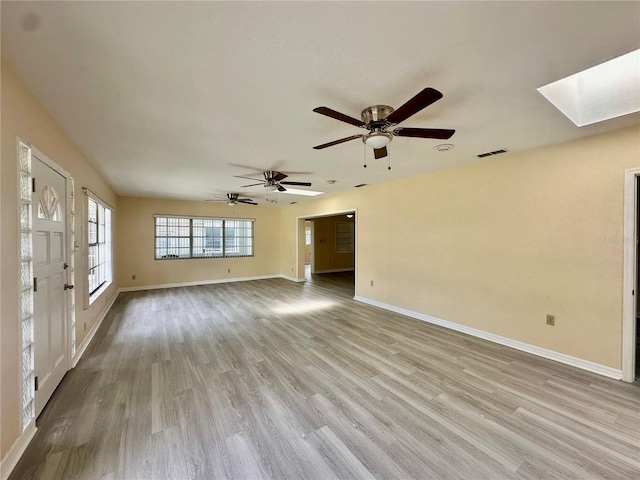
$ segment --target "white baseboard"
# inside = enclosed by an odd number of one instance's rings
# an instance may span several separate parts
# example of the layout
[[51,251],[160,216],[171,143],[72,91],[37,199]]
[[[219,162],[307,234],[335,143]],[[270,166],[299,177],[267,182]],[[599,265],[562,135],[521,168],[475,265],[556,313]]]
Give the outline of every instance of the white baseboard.
[[0,461],[0,480],[7,480],[20,459],[35,435],[37,430],[34,419],[31,422],[13,444],[5,456]]
[[387,310],[429,323],[437,325],[456,331],[512,348],[575,367],[611,378],[618,380],[622,380],[622,371],[589,361],[540,347],[497,335],[474,328],[444,320],[417,312],[398,307],[374,300],[358,296],[354,296],[354,300]]
[[266,275],[262,276],[243,277],[208,280],[203,280],[187,282],[174,283],[139,286],[125,287],[120,288],[118,292],[140,291],[158,289],[183,287],[213,284],[236,282],[267,279],[278,278],[282,277],[279,275]]
[[351,272],[356,270],[353,268],[338,268],[340,269],[336,269],[316,270],[311,273],[315,274],[334,273],[346,272]]
[[287,280],[299,283],[307,281],[306,280],[306,278],[302,277],[294,277],[286,275],[280,275],[279,277]]
[[75,355],[73,359],[71,368],[75,368],[75,367],[89,345],[96,333],[104,319],[108,313],[119,294],[120,290],[118,290],[107,303],[99,315],[97,321],[93,325],[85,337],[80,345],[76,347],[76,351]]

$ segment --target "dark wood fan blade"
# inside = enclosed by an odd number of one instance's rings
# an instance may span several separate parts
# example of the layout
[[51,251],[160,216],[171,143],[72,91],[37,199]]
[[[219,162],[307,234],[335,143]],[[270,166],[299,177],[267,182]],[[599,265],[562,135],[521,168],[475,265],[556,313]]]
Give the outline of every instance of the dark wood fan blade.
[[278,185],[277,190],[281,192],[287,191],[286,190],[286,188],[281,185]]
[[309,175],[313,172],[303,171],[286,171],[278,169],[285,162],[279,161],[274,166],[267,168],[259,168],[248,165],[233,163],[228,163],[228,165],[245,169],[252,170],[261,174],[265,171],[277,171],[287,175]]
[[388,154],[387,148],[386,146],[378,149],[374,149],[374,158],[377,159],[383,158],[387,156]]
[[248,165],[234,163],[230,162],[228,165],[241,168],[244,169],[252,170],[259,173],[261,173],[266,170],[265,169],[252,166]]
[[365,125],[363,121],[357,119],[346,115],[336,111],[327,107],[321,106],[313,109],[313,111],[337,120],[354,125],[358,127],[362,127]]
[[234,178],[239,178],[248,179],[256,181],[262,181],[261,179],[257,179],[252,177],[244,176],[234,176]]
[[389,123],[397,124],[405,120],[421,110],[432,104],[443,97],[442,93],[432,88],[427,87],[396,110],[389,115],[386,119]]
[[449,139],[455,132],[455,130],[449,129],[440,129],[418,128],[406,128],[400,127],[393,130],[393,134],[397,136],[406,137],[424,138],[445,139]]
[[249,199],[237,199],[238,203],[248,204],[253,205],[258,205],[257,203],[252,201]]
[[280,182],[280,183],[285,185],[304,186],[309,186],[313,185],[309,182],[296,182],[286,181],[284,182]]
[[322,149],[335,145],[363,137],[363,135],[354,135],[349,137],[348,137],[334,141],[324,144],[312,147],[315,149]]
[[244,185],[240,187],[242,188],[255,186],[262,185],[265,183],[256,183],[254,184]]
[[275,174],[273,178],[277,181],[283,180],[283,179],[288,177],[289,176],[285,174],[280,172],[274,172]]

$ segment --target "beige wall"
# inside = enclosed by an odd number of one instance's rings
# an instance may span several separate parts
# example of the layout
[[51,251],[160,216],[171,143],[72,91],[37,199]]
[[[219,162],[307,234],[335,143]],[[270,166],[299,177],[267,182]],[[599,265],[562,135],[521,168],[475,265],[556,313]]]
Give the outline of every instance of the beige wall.
[[[283,236],[282,271],[299,270],[295,257],[296,218],[357,208],[357,276],[356,295],[471,327],[617,369],[621,369],[622,282],[622,244],[607,240],[623,236],[623,169],[640,166],[640,128],[636,127],[526,152],[510,154],[451,169],[286,207],[282,212]],[[545,325],[545,314],[556,315],[556,327]],[[400,206],[396,200],[410,193],[409,199]]]
[[350,253],[336,253],[336,222],[348,222],[353,223],[355,219],[349,219],[344,215],[335,216],[318,218],[313,219],[314,227],[313,233],[314,261],[314,272],[321,273],[324,271],[353,269],[355,265],[354,252]]
[[[1,72],[1,182],[1,251],[2,265],[0,297],[1,366],[0,419],[0,456],[4,457],[11,446],[21,433],[21,378],[18,294],[19,265],[18,260],[18,236],[19,222],[17,214],[18,208],[16,145],[16,136],[32,145],[69,172],[75,178],[76,194],[76,218],[75,231],[78,236],[84,231],[82,227],[81,186],[87,186],[115,207],[117,202],[114,193],[68,138],[62,130],[24,86],[6,64],[2,63]],[[107,300],[114,295],[117,287],[115,282],[109,290],[88,309],[83,311],[84,284],[78,276],[83,270],[83,255],[80,251],[76,256],[76,305],[77,345],[81,342],[104,308]]]
[[[229,279],[280,274],[280,214],[277,208],[244,205],[228,206],[223,202],[197,202],[125,197],[120,197],[119,202],[119,210],[116,239],[119,254],[117,260],[118,282],[121,287],[136,287],[200,281]],[[205,216],[225,218],[254,218],[255,257],[237,258],[158,261],[154,259],[154,214],[194,216]]]

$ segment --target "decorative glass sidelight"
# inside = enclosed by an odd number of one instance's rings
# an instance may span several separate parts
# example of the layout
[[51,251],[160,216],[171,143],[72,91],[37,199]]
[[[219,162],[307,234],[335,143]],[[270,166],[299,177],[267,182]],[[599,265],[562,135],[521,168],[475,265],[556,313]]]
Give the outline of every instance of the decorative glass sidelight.
[[35,406],[33,348],[34,335],[33,322],[33,268],[32,245],[32,224],[31,169],[31,147],[18,140],[17,150],[19,174],[20,232],[20,261],[21,265],[20,284],[21,291],[19,296],[21,320],[22,371],[23,375],[22,390],[22,425],[23,431],[35,417]]

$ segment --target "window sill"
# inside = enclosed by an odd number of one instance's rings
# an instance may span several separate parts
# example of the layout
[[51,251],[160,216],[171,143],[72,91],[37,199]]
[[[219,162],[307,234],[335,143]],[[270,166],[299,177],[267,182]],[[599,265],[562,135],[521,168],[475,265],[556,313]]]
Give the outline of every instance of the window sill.
[[97,290],[92,294],[89,297],[88,306],[90,306],[108,289],[112,283],[112,281],[107,281]]

